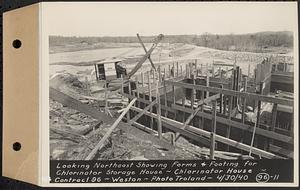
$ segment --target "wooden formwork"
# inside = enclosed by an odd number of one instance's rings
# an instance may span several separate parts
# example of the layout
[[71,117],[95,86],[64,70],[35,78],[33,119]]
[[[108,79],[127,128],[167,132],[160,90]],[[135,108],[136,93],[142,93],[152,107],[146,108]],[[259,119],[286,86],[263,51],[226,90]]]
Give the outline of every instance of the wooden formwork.
[[[235,66],[230,70],[226,69],[226,75],[219,68],[219,75],[214,73],[216,69],[213,69],[211,74],[206,67],[206,76],[202,69],[203,65],[191,64],[186,64],[186,72],[178,72],[174,65],[169,66],[168,75],[166,72],[158,71],[157,75],[146,74],[150,77],[148,84],[144,84],[144,80],[129,82],[122,91],[123,95],[131,99],[137,98],[136,105],[131,108],[131,112],[127,119],[129,121],[141,112],[145,114],[136,121],[145,127],[158,132],[160,138],[162,132],[171,131],[175,132],[184,136],[200,145],[213,147],[212,149],[247,153],[251,156],[252,154],[258,157],[272,158],[293,157],[293,144],[294,140],[292,132],[288,133],[282,133],[276,126],[276,109],[278,105],[288,106],[293,107],[294,103],[293,100],[265,95],[264,89],[270,82],[269,77],[260,73],[260,79],[251,80],[248,76],[242,76],[240,68]],[[261,121],[262,107],[267,104],[272,105],[272,109],[271,123],[267,124]],[[245,116],[247,104],[255,107],[256,115],[254,121],[246,121]],[[156,99],[160,99],[150,109],[142,111]],[[269,71],[267,66],[258,66]],[[226,76],[230,72],[231,77]],[[236,117],[240,113],[241,117]],[[177,63],[176,68],[179,67]]]

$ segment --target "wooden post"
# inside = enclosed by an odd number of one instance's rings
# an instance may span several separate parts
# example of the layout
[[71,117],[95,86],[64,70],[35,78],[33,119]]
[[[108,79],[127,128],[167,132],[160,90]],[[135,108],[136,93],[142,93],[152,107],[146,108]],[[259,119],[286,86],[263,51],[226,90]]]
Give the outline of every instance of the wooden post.
[[222,72],[221,67],[219,67],[219,71],[220,79],[222,79]]
[[[260,119],[261,105],[261,101],[258,101],[257,111],[257,115],[255,124],[252,135],[251,142],[250,146],[251,146],[249,153],[249,155],[250,157],[252,153],[252,149],[254,142],[255,135],[256,131],[256,128],[259,127]],[[263,82],[260,82],[259,89],[256,93],[259,94],[263,93],[262,92]]]
[[[192,91],[191,102],[191,109],[194,109],[195,95],[195,90],[193,87]],[[195,84],[195,77],[196,76],[192,75],[192,80],[194,86]]]
[[152,82],[155,86],[156,79],[154,78],[156,77],[155,74],[155,70],[152,70]]
[[248,64],[248,74],[247,74],[249,78],[250,76],[250,64]]
[[210,158],[211,160],[215,159],[214,155],[215,149],[215,144],[216,122],[216,102],[214,99],[212,102],[212,118],[211,133],[210,138],[211,142],[210,149]]
[[141,77],[142,87],[144,87],[144,74],[145,73],[141,72]]
[[[135,82],[136,88],[136,90],[137,96],[135,97],[140,98],[139,88],[138,84],[138,80],[136,80]],[[136,107],[140,108],[139,107],[139,101],[136,101],[135,105],[136,103]]]
[[173,99],[172,103],[174,106],[176,102],[175,93],[175,87],[176,86],[172,85],[172,99]]
[[227,105],[226,107],[227,101],[227,96],[223,95],[223,114],[226,115],[226,113]]
[[[209,87],[209,73],[207,69],[206,82],[206,86]],[[209,91],[207,91],[206,94],[206,98],[210,97],[209,96]]]
[[162,80],[161,73],[161,68],[159,64],[158,69],[158,74],[159,82],[163,81]]
[[105,113],[108,114],[108,99],[107,101],[108,97],[108,91],[107,86],[107,82],[105,79]]
[[165,80],[167,76],[166,75],[166,68],[164,66],[163,73],[163,82]]
[[97,66],[98,65],[94,64],[95,68],[96,81],[98,81],[99,80],[98,75]]
[[173,78],[175,78],[175,63],[173,61],[172,69],[172,73],[171,71],[172,77]]
[[103,136],[99,142],[89,154],[85,159],[86,160],[90,160],[95,156],[98,151],[99,150],[103,147],[105,142],[111,134],[116,127],[117,127],[119,123],[127,112],[128,112],[131,107],[135,102],[138,99],[134,98],[136,99],[133,99],[122,113],[109,129],[104,136]]
[[159,82],[160,81],[156,80],[156,92],[157,108],[157,121],[158,133],[159,139],[162,139],[162,129],[161,114],[161,106],[160,99],[159,86]]
[[[245,112],[247,100],[246,98],[243,98],[243,102],[242,113],[242,123],[246,122],[245,121]],[[244,80],[245,81],[244,86],[244,92],[247,92],[247,77],[245,77]]]
[[203,66],[201,62],[200,67],[200,74],[202,77],[203,71]]
[[[222,113],[223,103],[224,99],[224,95],[222,94],[220,94],[220,103],[219,112]],[[221,84],[220,86],[221,90],[223,88],[223,84]]]
[[182,64],[181,66],[180,64],[180,76],[184,75],[183,74]]
[[188,78],[188,65],[186,63],[185,67],[186,65],[186,78]]
[[[201,117],[200,129],[203,129],[204,127],[204,117]],[[204,91],[201,91],[201,99],[200,97],[201,101],[204,101]],[[201,106],[201,110],[199,110],[203,112],[203,106]]]
[[[151,73],[149,73],[148,76],[148,83],[149,97],[149,101],[152,101],[152,92],[151,85],[151,81],[150,77]],[[150,126],[152,130],[153,128],[153,119],[154,118],[150,117]],[[152,113],[152,106],[150,109],[150,113]],[[152,72],[152,69],[151,70]]]
[[[164,106],[167,107],[168,106],[167,103],[167,93],[165,80],[163,80],[164,90]],[[165,111],[165,115],[163,116],[167,117],[168,113],[167,108]]]
[[179,64],[180,63],[176,62],[176,75],[178,78],[179,74]]
[[121,74],[121,89],[122,95],[124,92],[124,81],[123,74]]
[[[128,82],[128,94],[131,95],[131,83],[129,79]],[[131,121],[130,120],[130,111],[128,111],[126,117],[127,115],[127,122]],[[130,99],[129,97],[129,101],[132,101]]]
[[212,76],[214,79],[215,75],[214,68],[214,63],[212,66]]

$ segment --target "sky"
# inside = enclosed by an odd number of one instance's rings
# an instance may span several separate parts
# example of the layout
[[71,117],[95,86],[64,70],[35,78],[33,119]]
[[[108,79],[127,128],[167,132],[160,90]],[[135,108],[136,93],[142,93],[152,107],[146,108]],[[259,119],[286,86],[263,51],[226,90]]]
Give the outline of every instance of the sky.
[[138,33],[145,36],[156,35],[161,33],[166,35],[187,34],[202,34],[206,32],[216,34],[238,34],[251,33],[265,31],[292,31],[296,32],[297,24],[297,6],[296,2],[281,3],[263,2],[236,3],[204,2],[160,3],[149,2],[135,3],[126,3],[116,2],[112,3],[90,2],[78,2],[68,3],[64,2],[56,3],[48,3],[42,4],[43,21],[50,25],[48,33],[51,35],[74,36],[134,36]]

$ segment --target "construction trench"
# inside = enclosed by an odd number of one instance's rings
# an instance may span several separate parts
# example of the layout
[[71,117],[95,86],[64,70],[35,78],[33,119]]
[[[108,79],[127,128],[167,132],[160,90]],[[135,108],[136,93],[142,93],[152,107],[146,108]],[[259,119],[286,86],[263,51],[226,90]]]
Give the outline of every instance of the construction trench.
[[197,64],[197,59],[185,65],[177,62],[163,67],[159,66],[155,69],[135,75],[128,80],[121,78],[117,81],[122,85],[119,90],[111,92],[108,87],[114,85],[105,83],[105,92],[102,99],[93,97],[90,92],[90,86],[83,83],[74,78],[65,79],[72,85],[73,95],[67,94],[64,88],[70,89],[70,85],[58,85],[60,76],[56,76],[50,83],[50,135],[51,159],[88,160],[158,160],[167,159],[171,160],[180,159],[256,159],[265,158],[269,159],[278,158],[282,159],[293,158],[294,143],[293,124],[293,73],[287,71],[288,64],[275,64],[270,57],[256,66],[252,75],[248,67],[248,74],[235,64],[217,64],[207,65]]

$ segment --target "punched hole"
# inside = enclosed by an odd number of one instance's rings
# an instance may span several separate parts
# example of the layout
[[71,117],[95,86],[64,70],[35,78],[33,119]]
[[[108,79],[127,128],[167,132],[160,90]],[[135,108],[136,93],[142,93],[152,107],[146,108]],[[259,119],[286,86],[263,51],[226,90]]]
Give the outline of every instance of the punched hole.
[[12,44],[14,48],[16,48],[17,49],[21,47],[22,43],[19,39],[15,39],[17,40],[14,40]]
[[19,142],[15,142],[14,144],[13,142],[13,150],[18,151],[21,149],[21,144]]

